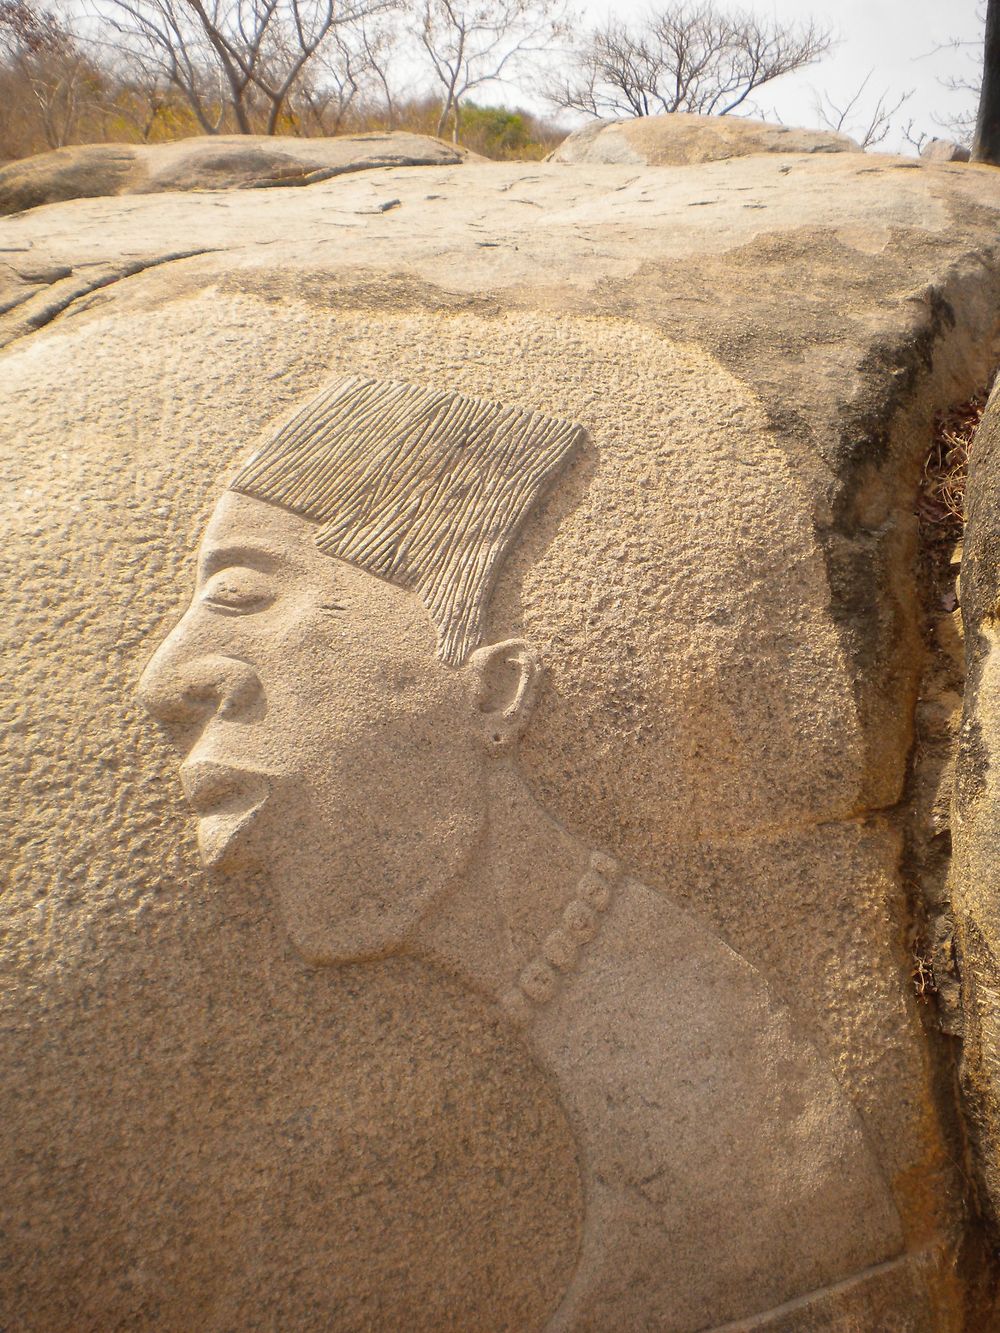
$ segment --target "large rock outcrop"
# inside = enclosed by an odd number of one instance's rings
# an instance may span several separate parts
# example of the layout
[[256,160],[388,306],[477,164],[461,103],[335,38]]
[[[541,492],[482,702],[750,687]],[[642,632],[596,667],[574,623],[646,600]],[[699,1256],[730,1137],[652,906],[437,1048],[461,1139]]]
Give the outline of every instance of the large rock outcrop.
[[861,151],[857,143],[845,135],[830,131],[801,129],[734,116],[712,116],[673,112],[665,115],[594,121],[571,133],[550,157],[558,163],[663,166],[692,165],[765,153],[823,154]]
[[0,216],[47,204],[80,198],[175,191],[246,189],[315,184],[341,174],[391,166],[455,165],[477,155],[432,137],[404,132],[375,133],[308,139],[274,136],[206,136],[150,145],[119,143],[82,145],[64,148],[14,162],[0,168]]
[[[983,168],[819,153],[752,156],[685,168],[470,163],[347,174],[304,189],[73,200],[1,223],[0,416],[4,453],[5,662],[3,975],[3,1313],[16,1329],[359,1328],[963,1329],[986,1326],[986,1227],[968,1180],[953,1044],[920,969],[948,905],[927,899],[912,866],[914,742],[925,666],[915,501],[936,411],[986,383],[997,358],[999,175]],[[211,516],[192,603],[196,546]]]

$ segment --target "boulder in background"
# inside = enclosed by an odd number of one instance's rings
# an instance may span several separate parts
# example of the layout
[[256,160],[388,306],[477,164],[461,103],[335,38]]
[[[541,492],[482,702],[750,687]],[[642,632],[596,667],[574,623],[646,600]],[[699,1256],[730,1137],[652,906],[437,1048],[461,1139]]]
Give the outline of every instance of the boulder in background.
[[559,163],[663,166],[690,165],[763,153],[837,153],[862,151],[857,143],[845,135],[829,131],[800,129],[732,116],[707,116],[683,113],[618,120],[597,120],[572,133],[549,158]]

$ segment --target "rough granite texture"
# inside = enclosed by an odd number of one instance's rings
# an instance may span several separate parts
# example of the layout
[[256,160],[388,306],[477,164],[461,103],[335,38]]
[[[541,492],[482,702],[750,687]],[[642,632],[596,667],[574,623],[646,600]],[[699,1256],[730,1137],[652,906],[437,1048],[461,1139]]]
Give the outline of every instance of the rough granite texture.
[[[15,1328],[669,1328],[958,1330],[986,1317],[950,1044],[914,993],[909,935],[917,887],[905,877],[907,774],[923,655],[916,617],[914,500],[934,410],[969,396],[996,364],[1000,175],[987,169],[839,153],[759,155],[689,167],[469,164],[349,174],[302,189],[71,200],[0,223],[0,422],[4,451],[4,782],[3,1123],[3,1321]],[[534,515],[502,573],[491,610],[491,636],[521,634],[539,649],[547,673],[516,761],[528,791],[572,844],[611,852],[631,874],[620,908],[536,1045],[455,973],[403,952],[377,962],[311,966],[288,938],[282,906],[261,874],[205,874],[170,748],[135,700],[139,675],[186,605],[198,539],[225,484],[265,431],[341,374],[401,379],[523,406],[585,426],[591,442]],[[861,1180],[878,1202],[854,1213],[855,1253],[834,1210],[774,1249],[760,1273],[712,1289],[713,1239],[693,1248],[656,1218],[767,1164],[775,1200],[797,1190],[795,1155],[754,1159],[752,1120],[729,1161],[694,1110],[679,1173],[652,1096],[674,1050],[686,1053],[664,1088],[739,1067],[740,1036],[698,1049],[693,1037],[720,1014],[669,945],[688,931],[707,967],[745,978],[747,1001],[788,1032],[770,1079],[779,1094],[830,1085],[825,1106],[857,1127]],[[644,1040],[615,1095],[582,1079],[607,1074],[627,1045],[589,1022],[611,995]],[[587,1117],[601,1098],[621,1116],[621,1143],[649,1144],[649,1160],[608,1161]],[[631,1181],[628,1207],[607,1204],[614,1247],[602,1254],[590,1219],[616,1169]],[[627,1007],[642,970],[665,1010],[652,1026]]]

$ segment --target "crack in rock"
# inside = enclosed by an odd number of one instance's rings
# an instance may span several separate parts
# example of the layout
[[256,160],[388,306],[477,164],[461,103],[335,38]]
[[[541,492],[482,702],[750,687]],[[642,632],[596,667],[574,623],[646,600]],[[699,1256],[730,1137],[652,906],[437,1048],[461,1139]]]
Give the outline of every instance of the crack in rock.
[[8,304],[6,314],[16,309],[19,313],[17,318],[0,321],[0,350],[48,325],[77,301],[97,291],[156,267],[214,252],[212,247],[171,253],[102,269],[99,274],[83,279],[73,277],[73,270],[53,265],[48,271],[53,274],[65,273],[70,276],[58,278],[40,290],[34,290],[24,299]]

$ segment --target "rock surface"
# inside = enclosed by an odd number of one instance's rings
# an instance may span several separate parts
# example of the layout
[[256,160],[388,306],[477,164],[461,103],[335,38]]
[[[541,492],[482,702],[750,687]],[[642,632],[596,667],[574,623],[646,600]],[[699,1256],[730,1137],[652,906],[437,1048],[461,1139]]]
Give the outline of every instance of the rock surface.
[[920,156],[925,160],[937,162],[967,162],[971,159],[969,149],[953,141],[937,138],[932,138],[923,145],[920,151]]
[[[6,671],[4,973],[3,1310],[13,1328],[455,1327],[860,1328],[950,1331],[986,1325],[975,1261],[978,1226],[965,1182],[950,1044],[914,991],[913,920],[923,905],[907,861],[909,767],[925,652],[919,624],[914,505],[934,413],[985,383],[997,359],[999,176],[986,169],[824,153],[753,156],[686,169],[477,163],[350,174],[301,190],[75,200],[3,222],[0,411],[5,452]],[[580,424],[588,439],[525,525],[495,585],[486,644],[523,637],[546,670],[513,758],[487,774],[495,818],[522,823],[506,843],[508,937],[492,948],[497,866],[477,843],[478,898],[442,918],[433,946],[333,953],[322,856],[307,875],[201,870],[171,747],[137,704],[138,679],[183,752],[186,708],[217,710],[221,681],[184,677],[199,654],[246,666],[270,651],[274,684],[222,729],[233,744],[270,725],[272,760],[296,744],[329,758],[342,837],[325,850],[352,890],[389,851],[413,869],[356,904],[377,926],[398,909],[397,889],[428,884],[463,820],[447,818],[480,789],[468,716],[505,723],[503,663],[482,674],[474,710],[455,704],[477,663],[431,671],[434,636],[404,589],[375,580],[375,636],[314,652],[315,636],[354,630],[225,615],[169,634],[186,607],[199,535],[239,464],[291,413],[345,375],[398,380]],[[242,491],[240,539],[266,514],[271,542],[321,580],[307,520]],[[562,890],[595,847],[617,860],[599,930]],[[393,733],[409,764],[376,766],[377,741],[440,688],[440,723]],[[291,806],[263,850],[313,858],[316,844]],[[587,944],[555,967],[563,905]],[[323,714],[337,743],[310,741],[301,719]],[[354,573],[323,612],[349,608]],[[148,663],[169,633],[168,667]]]
[[964,1037],[962,1070],[971,1143],[993,1216],[1000,1219],[1000,1085],[996,1054],[1000,1037],[1000,1008],[996,1001],[1000,972],[1000,914],[997,841],[1000,830],[1000,788],[997,777],[1000,752],[1000,652],[998,648],[997,615],[1000,589],[1000,398],[995,387],[976,436],[967,490],[967,521],[961,567],[960,586],[966,650],[966,684],[955,787],[953,890],[956,913],[956,932],[963,977]]
[[99,144],[68,147],[14,162],[0,169],[0,216],[69,199],[176,191],[245,189],[314,184],[341,174],[378,168],[419,165],[444,166],[478,158],[475,154],[430,137],[400,131],[310,139],[268,136],[204,136],[155,145]]
[[691,165],[766,153],[822,154],[861,151],[859,145],[847,136],[830,131],[799,129],[732,116],[706,116],[685,113],[592,122],[571,134],[549,158],[558,163],[663,166]]

